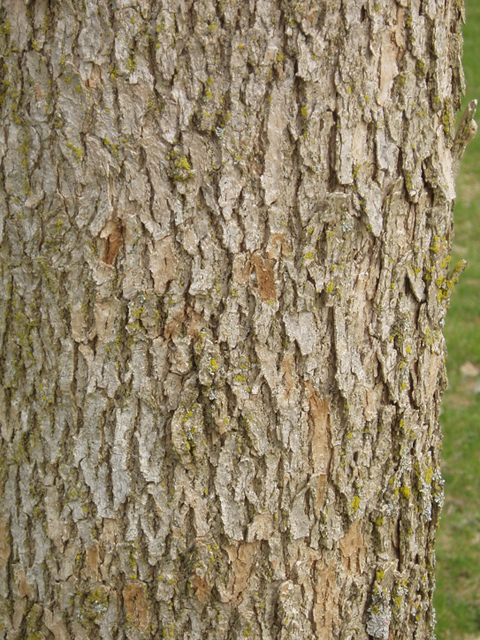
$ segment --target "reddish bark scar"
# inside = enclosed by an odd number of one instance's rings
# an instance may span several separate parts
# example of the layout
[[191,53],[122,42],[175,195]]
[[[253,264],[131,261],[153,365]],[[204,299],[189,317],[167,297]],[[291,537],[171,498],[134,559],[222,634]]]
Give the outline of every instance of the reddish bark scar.
[[141,585],[136,583],[128,583],[123,592],[123,597],[127,615],[132,622],[141,630],[145,630],[148,626],[148,603],[143,589]]
[[123,243],[123,228],[117,225],[107,237],[105,241],[104,250],[102,260],[105,264],[111,265],[113,264],[121,246]]
[[274,279],[274,274],[272,265],[272,261],[263,259],[260,255],[253,255],[251,261],[255,269],[259,291],[260,295],[264,301],[275,301],[277,298],[276,289]]

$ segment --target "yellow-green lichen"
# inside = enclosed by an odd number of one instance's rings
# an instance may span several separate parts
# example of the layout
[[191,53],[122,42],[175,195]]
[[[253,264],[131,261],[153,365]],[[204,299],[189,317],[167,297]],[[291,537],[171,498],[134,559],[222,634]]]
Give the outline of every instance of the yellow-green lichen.
[[172,176],[174,180],[183,183],[189,181],[194,175],[194,171],[191,166],[186,156],[180,156],[172,153]]
[[355,496],[352,501],[350,506],[352,511],[357,511],[361,503],[361,500],[359,496]]

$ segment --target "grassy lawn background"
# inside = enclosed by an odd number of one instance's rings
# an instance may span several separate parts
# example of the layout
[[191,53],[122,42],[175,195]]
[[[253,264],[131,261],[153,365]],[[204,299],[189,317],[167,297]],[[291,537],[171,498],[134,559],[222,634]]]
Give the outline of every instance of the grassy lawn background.
[[[444,434],[443,453],[443,470],[446,498],[437,541],[437,587],[435,601],[438,622],[437,629],[437,640],[480,640],[480,375],[475,375],[475,367],[465,367],[465,362],[480,367],[480,132],[466,150],[457,184],[457,199],[455,207],[455,236],[453,249],[452,264],[465,257],[469,264],[454,291],[445,329],[448,348],[449,389],[445,395],[444,410],[441,420]],[[466,0],[467,22],[464,28],[464,67],[468,91],[464,103],[474,98],[480,99],[480,0]]]

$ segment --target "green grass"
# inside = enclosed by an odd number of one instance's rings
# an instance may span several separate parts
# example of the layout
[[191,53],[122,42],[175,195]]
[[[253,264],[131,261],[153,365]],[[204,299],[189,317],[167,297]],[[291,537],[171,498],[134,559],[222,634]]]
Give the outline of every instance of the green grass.
[[[435,601],[438,622],[437,629],[437,640],[476,640],[480,635],[480,376],[465,376],[461,371],[462,364],[469,362],[480,367],[480,133],[469,146],[462,162],[461,172],[457,182],[457,199],[455,209],[455,233],[452,264],[462,258],[467,259],[469,264],[454,291],[445,329],[448,348],[449,388],[444,399],[444,412],[441,419],[444,434],[443,459],[446,499],[437,541],[437,587]],[[464,66],[467,84],[465,103],[474,98],[480,99],[480,4],[478,0],[466,0],[467,22],[464,28]]]

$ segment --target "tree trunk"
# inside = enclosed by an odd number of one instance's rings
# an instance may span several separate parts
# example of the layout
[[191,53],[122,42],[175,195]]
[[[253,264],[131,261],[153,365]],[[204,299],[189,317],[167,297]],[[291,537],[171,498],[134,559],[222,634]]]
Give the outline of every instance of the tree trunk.
[[433,637],[434,540],[441,504],[439,408],[445,381],[443,325],[449,296],[462,265],[449,272],[455,170],[472,129],[473,105],[454,144],[454,117],[463,87],[460,25],[463,0],[221,0],[48,0],[2,0],[0,37],[3,60],[1,94],[1,391],[0,639],[61,640],[174,638],[190,640],[421,639]]

